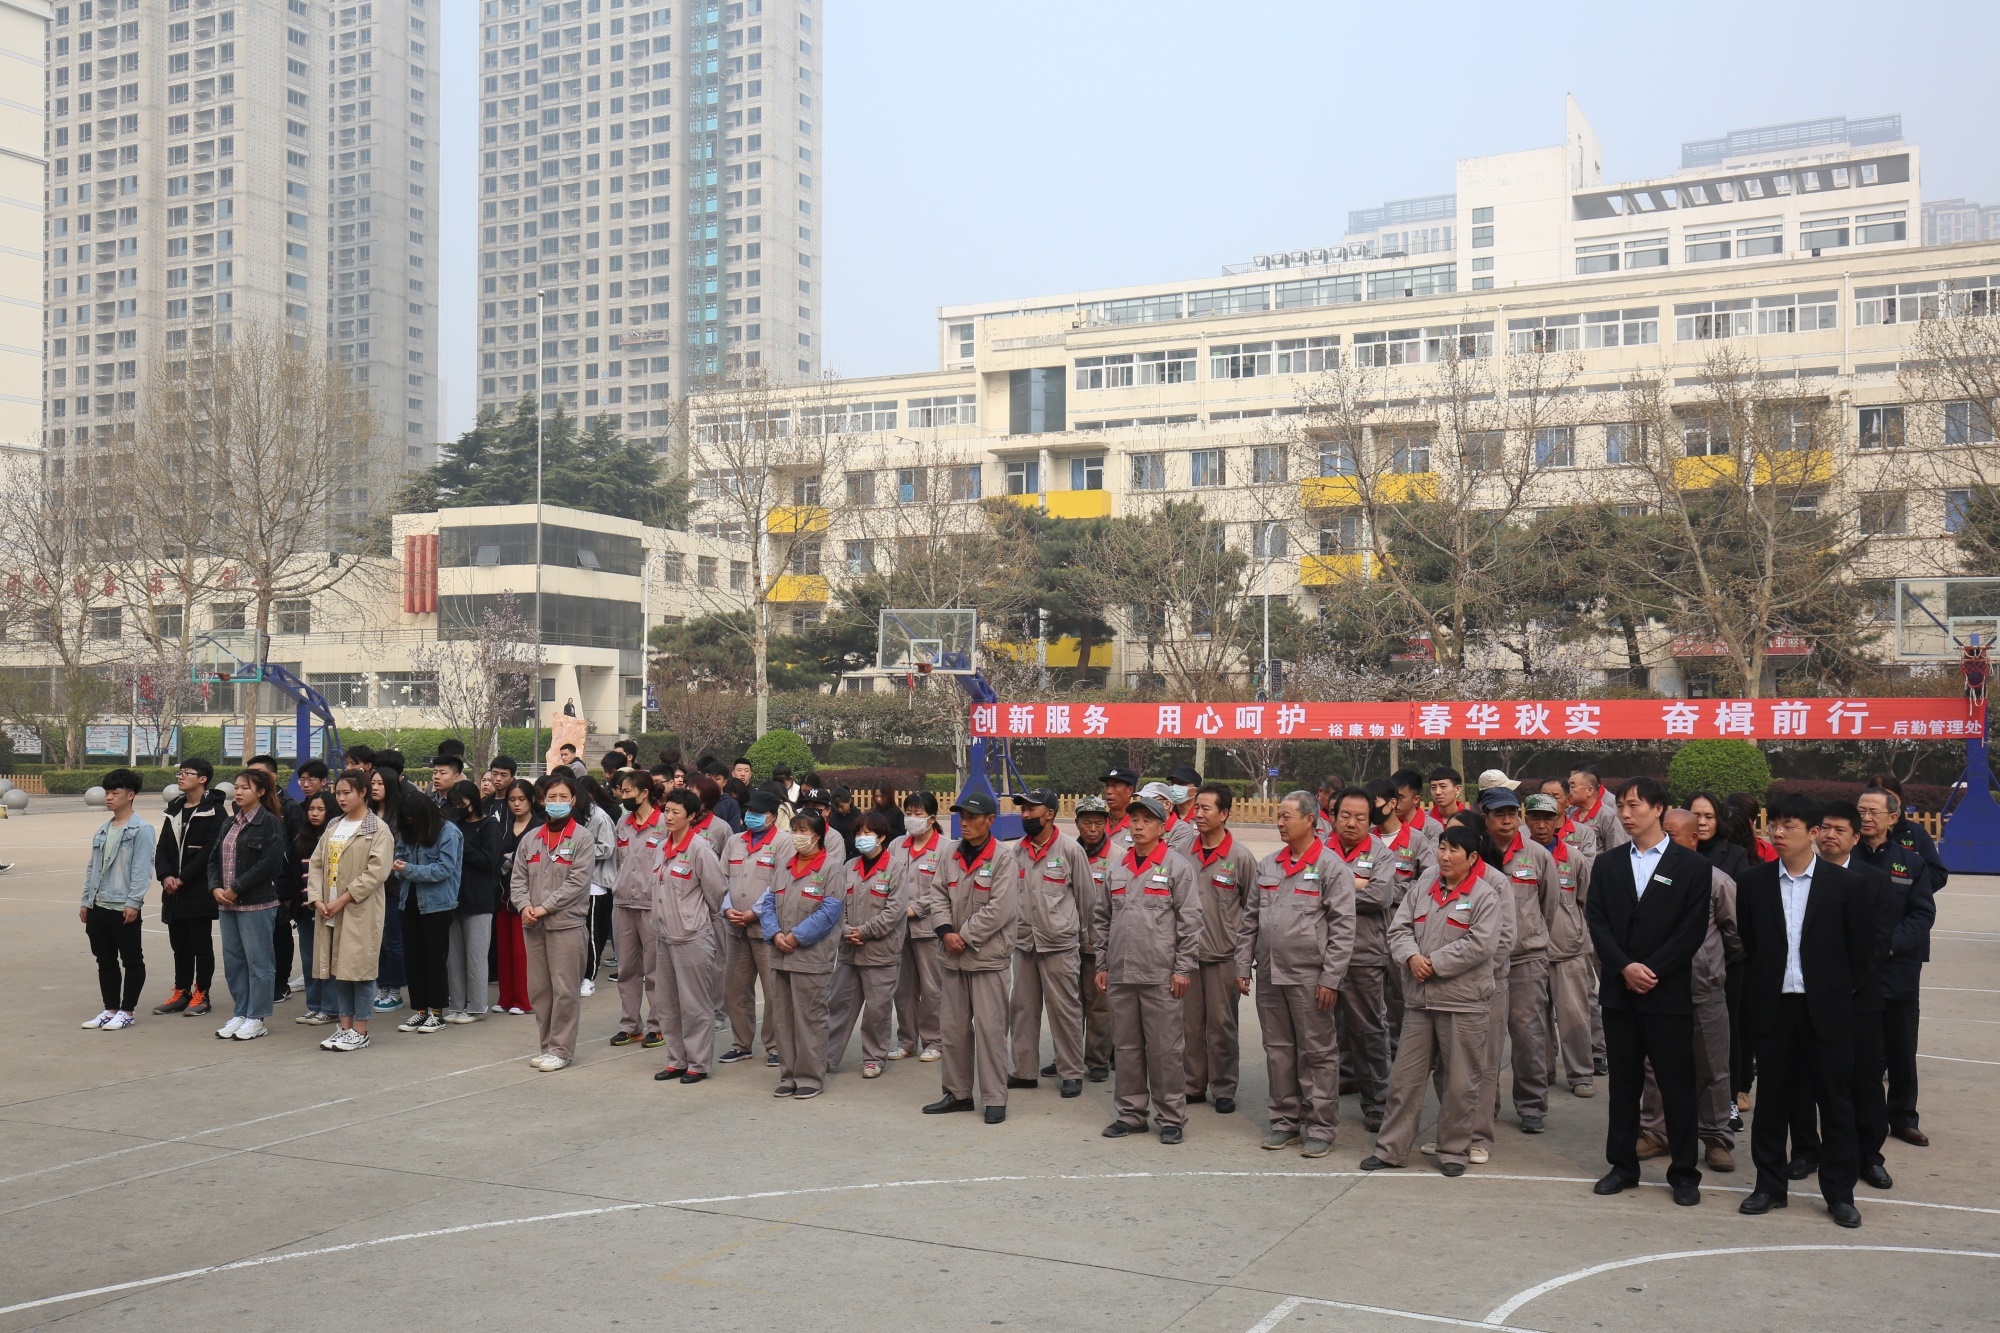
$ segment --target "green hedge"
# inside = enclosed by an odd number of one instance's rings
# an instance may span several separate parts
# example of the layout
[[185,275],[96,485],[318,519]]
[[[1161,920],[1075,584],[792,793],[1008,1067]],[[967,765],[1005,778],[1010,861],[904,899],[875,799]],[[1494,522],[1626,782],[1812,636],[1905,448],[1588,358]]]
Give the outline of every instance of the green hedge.
[[1668,765],[1667,784],[1670,797],[1679,804],[1697,792],[1706,791],[1724,796],[1745,791],[1762,800],[1771,783],[1770,766],[1761,750],[1750,742],[1736,739],[1692,740],[1682,745]]
[[770,779],[775,769],[782,764],[790,769],[795,780],[816,769],[816,761],[808,744],[795,732],[782,728],[774,728],[751,744],[746,754],[752,766],[754,781],[761,782]]
[[[47,792],[52,795],[81,795],[92,787],[100,785],[107,774],[120,764],[86,769],[45,769],[42,775]],[[177,771],[173,769],[143,767],[136,770],[144,782],[146,791],[155,793],[176,780]]]

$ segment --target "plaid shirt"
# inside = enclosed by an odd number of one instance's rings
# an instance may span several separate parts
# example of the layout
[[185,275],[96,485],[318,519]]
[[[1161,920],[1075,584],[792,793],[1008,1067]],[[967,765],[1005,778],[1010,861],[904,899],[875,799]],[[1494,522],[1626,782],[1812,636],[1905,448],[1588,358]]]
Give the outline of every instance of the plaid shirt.
[[[236,843],[238,835],[255,816],[256,807],[245,810],[238,810],[224,835],[220,852],[221,866],[221,883],[218,887],[229,890],[234,890],[236,875]],[[224,910],[241,910],[233,904],[221,904]]]

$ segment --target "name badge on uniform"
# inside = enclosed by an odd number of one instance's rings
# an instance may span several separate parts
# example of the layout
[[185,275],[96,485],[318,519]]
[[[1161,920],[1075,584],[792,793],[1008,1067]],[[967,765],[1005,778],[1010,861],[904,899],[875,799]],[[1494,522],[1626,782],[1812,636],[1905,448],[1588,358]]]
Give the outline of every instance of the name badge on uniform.
[[1211,883],[1213,887],[1228,889],[1233,887],[1233,877],[1227,872],[1212,876]]
[[1364,872],[1372,870],[1373,866],[1373,859],[1369,857],[1359,858],[1355,863],[1353,868],[1357,872]]
[[810,883],[801,886],[800,891],[803,896],[817,900],[824,898],[822,889],[818,884]]
[[1303,878],[1309,881],[1317,880],[1319,877],[1316,867],[1312,867],[1305,870]]
[[1671,886],[1672,882],[1670,878],[1660,874],[1655,874],[1652,878],[1652,882],[1658,884],[1666,886]]
[[868,892],[872,896],[885,898],[889,896],[889,891],[885,888],[870,885]]
[[692,878],[692,867],[684,861],[676,861],[669,866],[669,872],[673,877],[681,879]]
[[767,853],[758,856],[755,863],[760,867],[771,867],[775,865],[775,860],[774,855]]
[[935,876],[935,864],[930,861],[919,861],[916,866],[918,873]]
[[574,859],[573,849],[566,847],[555,850],[554,859],[557,863],[567,865],[573,863]]
[[650,847],[657,847],[661,845],[661,839],[656,836],[650,836],[645,839],[646,845]]

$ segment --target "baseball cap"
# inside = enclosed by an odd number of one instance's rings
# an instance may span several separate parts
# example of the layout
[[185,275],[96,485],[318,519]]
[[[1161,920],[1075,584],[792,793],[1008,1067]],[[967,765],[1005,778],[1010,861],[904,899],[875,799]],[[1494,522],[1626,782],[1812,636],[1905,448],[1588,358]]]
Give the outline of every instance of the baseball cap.
[[1094,814],[1108,816],[1109,810],[1108,805],[1101,796],[1092,795],[1083,797],[1079,800],[1075,808],[1075,815],[1079,817],[1088,814]]
[[801,791],[798,801],[800,806],[813,805],[819,805],[823,806],[831,804],[831,799],[826,790],[819,788],[809,788]]
[[997,815],[997,805],[993,797],[983,792],[975,792],[964,797],[957,803],[951,806],[951,813],[973,815]]
[[1157,781],[1153,781],[1145,784],[1140,791],[1141,796],[1157,799],[1161,801],[1171,803],[1171,794],[1168,784]]
[[1478,805],[1480,809],[1487,811],[1502,809],[1519,809],[1521,805],[1520,799],[1511,788],[1502,786],[1490,788],[1481,792],[1478,797]]
[[1494,789],[1503,788],[1511,791],[1521,786],[1519,780],[1509,780],[1503,770],[1489,769],[1480,773],[1477,780],[1477,790],[1482,793]]
[[744,801],[743,807],[746,812],[767,814],[775,814],[781,807],[780,799],[774,794],[760,790],[751,793]]
[[1160,798],[1148,795],[1135,796],[1127,812],[1143,812],[1149,814],[1153,819],[1164,822],[1167,814],[1165,802]]
[[1169,774],[1169,779],[1172,783],[1190,786],[1199,786],[1202,781],[1202,775],[1189,765],[1181,765],[1174,768]]
[[1053,791],[1046,789],[1028,789],[1014,796],[1013,803],[1017,808],[1038,805],[1054,809],[1058,807],[1059,799]]
[[1560,815],[1562,811],[1561,804],[1553,797],[1545,793],[1538,792],[1529,795],[1523,804],[1526,812],[1532,814]]
[[1113,767],[1101,775],[1100,782],[1116,782],[1136,789],[1140,784],[1139,775],[1129,769]]

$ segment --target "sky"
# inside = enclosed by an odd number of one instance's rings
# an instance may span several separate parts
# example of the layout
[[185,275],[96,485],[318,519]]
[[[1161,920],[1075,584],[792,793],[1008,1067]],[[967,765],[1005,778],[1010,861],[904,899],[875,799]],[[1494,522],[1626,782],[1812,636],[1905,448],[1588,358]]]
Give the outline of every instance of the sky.
[[[1349,209],[1452,189],[1454,159],[1559,144],[1565,92],[1576,96],[1602,140],[1607,183],[1677,170],[1680,142],[1792,119],[1901,113],[1906,138],[1920,147],[1924,197],[2000,201],[2000,120],[1990,99],[1990,55],[2000,43],[2000,6],[1993,3],[1736,3],[1356,5],[1275,0],[1227,5],[1160,0],[1017,0],[980,4],[931,0],[819,0],[823,91],[824,366],[848,377],[934,367],[938,306],[1209,275],[1261,252],[1338,243]],[[475,406],[476,0],[445,0],[449,31],[444,76],[446,161],[444,369],[448,433],[469,426]]]

